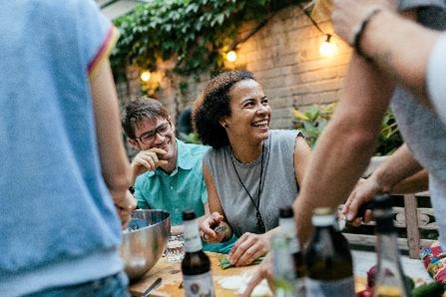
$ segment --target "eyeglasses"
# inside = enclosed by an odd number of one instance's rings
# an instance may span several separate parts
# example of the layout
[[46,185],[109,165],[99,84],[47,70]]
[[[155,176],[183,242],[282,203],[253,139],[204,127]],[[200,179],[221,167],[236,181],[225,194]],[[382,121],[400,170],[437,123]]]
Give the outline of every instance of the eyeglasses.
[[160,136],[164,136],[169,132],[170,122],[164,122],[164,123],[160,125],[156,128],[153,130],[146,132],[145,132],[139,137],[134,137],[142,143],[146,145],[149,145],[153,143],[156,137],[156,134],[159,134]]

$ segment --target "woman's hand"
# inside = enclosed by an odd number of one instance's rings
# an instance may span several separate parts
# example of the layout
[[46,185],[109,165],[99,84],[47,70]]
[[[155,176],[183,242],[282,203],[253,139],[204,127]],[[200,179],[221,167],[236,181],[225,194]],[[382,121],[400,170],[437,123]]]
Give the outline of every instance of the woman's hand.
[[229,254],[229,262],[234,266],[245,266],[251,264],[253,261],[267,253],[269,249],[269,243],[270,237],[268,233],[262,234],[257,234],[246,232],[240,237],[234,245]]
[[216,232],[216,228],[220,226],[226,228],[230,228],[224,221],[224,216],[218,212],[214,212],[209,216],[200,222],[200,235],[203,240],[209,243],[217,243],[222,242],[225,238],[225,232]]

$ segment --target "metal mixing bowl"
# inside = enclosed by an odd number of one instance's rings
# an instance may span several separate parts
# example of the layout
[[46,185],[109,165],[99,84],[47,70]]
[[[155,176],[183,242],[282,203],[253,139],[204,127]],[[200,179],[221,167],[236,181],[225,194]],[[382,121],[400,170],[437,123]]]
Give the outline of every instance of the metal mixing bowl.
[[123,234],[123,241],[120,248],[120,252],[125,264],[125,270],[131,282],[140,278],[150,270],[158,261],[166,247],[167,241],[170,235],[170,216],[168,212],[161,210],[145,210],[137,209],[132,216],[132,221],[134,222],[143,220],[143,225],[147,224],[147,227],[143,227],[136,230],[126,231]]

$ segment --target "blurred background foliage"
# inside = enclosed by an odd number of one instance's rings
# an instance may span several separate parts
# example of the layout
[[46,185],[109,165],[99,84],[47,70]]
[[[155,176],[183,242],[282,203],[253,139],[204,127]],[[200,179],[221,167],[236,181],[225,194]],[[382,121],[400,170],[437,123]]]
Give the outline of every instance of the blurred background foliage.
[[[333,114],[337,103],[335,103],[321,105],[317,104],[308,107],[296,108],[293,111],[295,128],[300,129],[305,135],[310,146],[314,148],[318,138],[327,125]],[[379,135],[378,144],[375,155],[379,156],[383,156],[391,154],[400,146],[402,145],[403,141],[393,113],[390,108],[388,109],[383,120],[383,121]]]
[[173,59],[176,65],[173,71],[181,75],[190,75],[208,71],[214,72],[222,68],[224,56],[227,51],[235,48],[238,42],[237,33],[243,23],[247,21],[254,21],[259,24],[266,21],[277,11],[290,5],[295,5],[305,1],[298,0],[161,0],[154,0],[148,3],[139,5],[129,14],[115,19],[114,23],[119,30],[120,36],[111,56],[111,61],[114,75],[124,74],[128,65],[136,65],[144,69],[156,70],[157,58],[165,61]]

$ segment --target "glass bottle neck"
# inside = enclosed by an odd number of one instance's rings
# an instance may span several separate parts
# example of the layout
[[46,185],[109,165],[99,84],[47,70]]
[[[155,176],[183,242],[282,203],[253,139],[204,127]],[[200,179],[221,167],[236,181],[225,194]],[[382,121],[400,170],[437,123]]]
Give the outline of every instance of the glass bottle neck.
[[199,230],[198,226],[197,221],[196,219],[188,221],[184,221],[183,225],[184,227],[184,244],[185,252],[196,252],[202,250],[202,244],[201,239],[199,235]]
[[400,256],[397,243],[397,235],[393,223],[393,217],[389,216],[385,216],[383,217],[376,217],[378,237],[377,240],[378,267],[374,296],[398,296],[403,297],[408,296],[405,280],[400,261]]
[[397,262],[399,261],[399,252],[397,244],[397,237],[395,232],[390,233],[378,234],[377,243],[378,261],[378,263],[380,258]]
[[289,249],[291,254],[297,253],[300,252],[300,244],[297,235],[297,231],[296,224],[293,217],[289,218],[279,218],[279,224],[281,231],[285,238],[289,239]]

